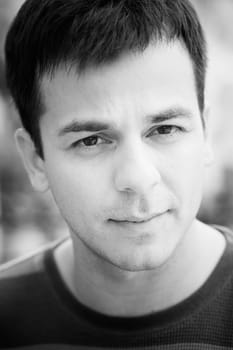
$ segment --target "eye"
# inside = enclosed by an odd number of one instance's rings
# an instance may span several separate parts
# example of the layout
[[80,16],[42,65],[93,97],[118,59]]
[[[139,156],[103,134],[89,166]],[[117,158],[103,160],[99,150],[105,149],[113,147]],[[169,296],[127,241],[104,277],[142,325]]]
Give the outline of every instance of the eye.
[[185,130],[184,129],[184,128],[174,125],[161,125],[155,128],[150,132],[148,136],[150,136],[148,137],[156,135],[161,136],[172,136],[176,134],[180,133]]
[[94,146],[97,144],[98,144],[99,137],[95,136],[89,136],[91,137],[83,138],[85,139],[79,141],[78,144],[82,144],[87,147]]
[[111,142],[101,137],[96,135],[92,135],[82,139],[75,142],[71,145],[72,148],[89,149],[93,149],[103,144],[109,143]]
[[182,130],[181,129],[181,128],[177,126],[171,125],[162,125],[157,128],[157,133],[159,134],[163,134],[167,135],[176,133]]

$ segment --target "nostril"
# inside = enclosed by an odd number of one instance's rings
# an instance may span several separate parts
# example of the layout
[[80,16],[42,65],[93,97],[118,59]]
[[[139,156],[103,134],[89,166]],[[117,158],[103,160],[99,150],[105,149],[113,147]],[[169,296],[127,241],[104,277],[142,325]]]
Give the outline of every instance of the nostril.
[[133,167],[128,164],[127,166],[119,168],[115,173],[115,186],[118,191],[130,193],[143,194],[149,191],[155,186],[161,182],[161,178],[160,173],[156,169],[151,166],[146,167],[142,165],[139,168]]

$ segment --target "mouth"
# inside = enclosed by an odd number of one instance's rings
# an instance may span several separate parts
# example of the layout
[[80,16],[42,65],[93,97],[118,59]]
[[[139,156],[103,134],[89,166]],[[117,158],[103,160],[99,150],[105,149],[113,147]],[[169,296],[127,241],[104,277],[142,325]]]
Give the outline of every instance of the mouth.
[[150,215],[146,217],[142,217],[130,216],[122,218],[116,219],[109,219],[110,222],[112,222],[123,225],[136,225],[138,226],[146,224],[157,218],[161,217],[162,215],[166,213],[167,212],[160,212],[162,213],[158,213]]

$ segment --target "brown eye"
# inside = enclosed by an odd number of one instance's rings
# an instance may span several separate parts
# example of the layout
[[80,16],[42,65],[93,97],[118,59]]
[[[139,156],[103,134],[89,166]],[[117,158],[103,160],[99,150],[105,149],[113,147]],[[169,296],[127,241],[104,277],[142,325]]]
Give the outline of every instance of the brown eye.
[[84,138],[82,141],[82,143],[86,146],[95,146],[98,142],[98,137],[96,136],[89,136],[91,137]]
[[153,140],[160,142],[171,142],[176,140],[187,131],[184,127],[176,125],[159,125],[161,126],[157,126],[153,129],[150,132],[147,136],[153,138]]
[[177,131],[178,128],[174,126],[170,125],[164,125],[159,127],[158,126],[157,130],[159,134],[172,134]]
[[82,138],[71,144],[70,149],[74,149],[76,153],[79,153],[83,155],[85,154],[94,155],[107,151],[111,149],[111,145],[114,146],[114,142],[111,141],[113,140],[109,140],[105,137],[98,135],[93,135]]
[[87,151],[93,151],[99,148],[111,143],[112,142],[98,135],[92,135],[79,140],[75,142],[71,145],[71,148],[80,149],[78,150]]

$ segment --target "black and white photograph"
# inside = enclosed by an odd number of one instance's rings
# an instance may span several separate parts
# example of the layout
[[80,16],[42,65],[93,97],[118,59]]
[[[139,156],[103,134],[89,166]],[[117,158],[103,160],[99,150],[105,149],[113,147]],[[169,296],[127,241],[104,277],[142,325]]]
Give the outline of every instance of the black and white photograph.
[[0,349],[44,350],[233,350],[233,24],[233,0],[0,0]]

